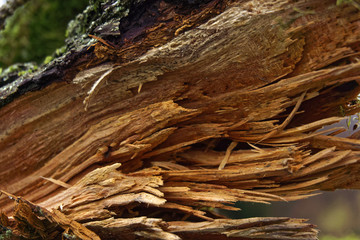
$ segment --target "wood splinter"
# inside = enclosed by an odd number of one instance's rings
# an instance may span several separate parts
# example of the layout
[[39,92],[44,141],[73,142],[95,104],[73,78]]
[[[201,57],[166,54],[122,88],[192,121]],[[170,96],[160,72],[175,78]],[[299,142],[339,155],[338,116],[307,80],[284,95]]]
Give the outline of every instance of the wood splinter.
[[302,94],[299,98],[295,106],[292,111],[280,126],[279,126],[270,132],[268,133],[262,138],[258,141],[255,143],[259,143],[276,135],[282,131],[291,121],[295,115],[302,103],[307,92],[308,91],[306,91],[302,93]]
[[55,184],[65,188],[69,188],[73,186],[62,181],[54,179],[55,178],[49,178],[41,176],[39,176],[43,179]]
[[232,151],[237,145],[238,143],[234,141],[229,145],[229,146],[226,151],[226,153],[223,159],[218,168],[218,170],[220,170],[224,169],[224,168],[226,164],[227,163]]

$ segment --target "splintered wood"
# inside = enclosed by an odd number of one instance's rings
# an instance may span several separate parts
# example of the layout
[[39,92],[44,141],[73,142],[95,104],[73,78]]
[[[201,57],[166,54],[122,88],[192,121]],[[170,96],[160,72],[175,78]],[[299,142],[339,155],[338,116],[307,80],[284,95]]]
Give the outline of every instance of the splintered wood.
[[[148,22],[133,48],[126,43],[127,49],[112,48],[114,63],[101,63],[99,44],[95,47],[96,63],[102,65],[87,69],[88,61],[79,62],[72,71],[80,71],[76,77],[67,81],[57,81],[38,91],[30,92],[0,108],[0,122],[9,124],[0,127],[0,185],[3,195],[0,199],[0,238],[9,236],[13,239],[252,239],[294,240],[317,239],[316,227],[302,219],[280,218],[255,218],[232,220],[222,215],[219,209],[238,210],[233,204],[238,201],[269,204],[275,201],[291,201],[319,194],[321,190],[332,190],[340,188],[360,189],[360,140],[336,136],[344,127],[323,127],[341,121],[347,113],[359,111],[359,104],[351,104],[359,93],[360,63],[355,58],[360,52],[360,13],[351,5],[335,6],[331,0],[272,1],[270,5],[259,1],[213,1],[191,5],[197,10],[182,9],[184,15],[169,1],[154,1],[162,17],[153,22],[142,19],[139,23]],[[306,14],[293,9],[313,9],[317,14]],[[140,13],[130,16],[142,18]],[[132,61],[124,62],[130,56]]]

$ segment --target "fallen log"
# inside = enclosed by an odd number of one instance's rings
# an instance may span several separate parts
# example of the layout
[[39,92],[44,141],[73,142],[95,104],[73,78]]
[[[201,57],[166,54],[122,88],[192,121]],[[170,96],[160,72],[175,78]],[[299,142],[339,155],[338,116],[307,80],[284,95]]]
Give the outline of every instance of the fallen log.
[[0,90],[0,188],[2,192],[1,236],[16,239],[139,239],[317,239],[317,228],[302,219],[278,218],[256,218],[232,220],[221,215],[216,209],[237,210],[231,205],[238,201],[269,203],[276,201],[291,201],[312,196],[320,191],[348,188],[358,189],[360,180],[359,140],[328,136],[338,133],[339,128],[321,129],[358,110],[360,105],[350,104],[359,94],[360,66],[358,59],[360,47],[360,11],[352,4],[336,5],[334,1],[226,1],[144,1],[93,1],[76,22],[70,24],[66,52],[35,72],[20,76],[16,73],[9,73]]

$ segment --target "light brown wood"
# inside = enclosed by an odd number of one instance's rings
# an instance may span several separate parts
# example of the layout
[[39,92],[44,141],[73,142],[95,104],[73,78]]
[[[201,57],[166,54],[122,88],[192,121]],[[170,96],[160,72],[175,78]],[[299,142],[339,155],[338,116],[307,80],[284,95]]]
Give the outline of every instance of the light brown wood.
[[[61,78],[40,90],[23,94],[0,109],[0,188],[16,202],[15,218],[7,218],[3,213],[0,224],[13,230],[13,236],[34,237],[51,236],[58,238],[67,234],[86,239],[316,239],[317,233],[316,227],[301,219],[279,218],[257,218],[232,220],[220,215],[215,208],[234,210],[232,204],[238,201],[269,203],[276,201],[291,201],[312,196],[320,190],[333,190],[339,188],[360,188],[360,144],[357,140],[325,135],[340,130],[336,128],[321,130],[324,126],[343,120],[339,110],[341,105],[349,113],[357,110],[359,105],[346,107],[359,94],[360,62],[356,59],[360,49],[360,11],[350,4],[337,6],[334,1],[317,0],[313,1],[224,1],[216,0],[194,6],[193,15],[180,15],[173,4],[157,1],[164,19],[147,28],[143,40],[115,49],[100,42],[95,43],[93,60],[66,69],[66,81]],[[8,215],[12,215],[13,203],[3,196],[0,200],[1,209]],[[35,229],[30,235],[14,225],[19,220]],[[39,221],[53,224],[51,228],[34,226]],[[20,214],[23,209],[30,209],[24,216]]]

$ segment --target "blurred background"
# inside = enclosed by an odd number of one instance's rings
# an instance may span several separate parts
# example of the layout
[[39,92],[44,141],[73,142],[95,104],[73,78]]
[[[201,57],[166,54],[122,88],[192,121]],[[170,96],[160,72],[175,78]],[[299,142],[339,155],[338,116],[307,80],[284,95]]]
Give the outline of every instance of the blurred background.
[[[41,63],[58,48],[64,45],[65,34],[68,22],[74,18],[79,13],[83,11],[88,4],[89,0],[77,0],[73,1],[67,0],[31,0],[15,11],[15,13],[12,17],[7,19],[6,26],[4,30],[0,32],[0,67],[5,68],[14,63],[19,63],[32,62]],[[5,1],[0,0],[2,5]]]
[[[10,65],[16,63],[35,62],[40,64],[57,49],[63,46],[64,42],[67,23],[79,13],[83,11],[87,5],[89,0],[76,0],[72,1],[56,0],[32,0],[17,10],[13,16],[7,20],[6,28],[0,32],[0,68],[5,68]],[[321,229],[320,236],[320,240],[332,240],[336,239],[351,240],[360,240],[360,191],[340,190],[333,192],[327,192],[311,198],[288,203],[280,202],[269,205],[237,202],[239,203],[235,204],[243,210],[236,212],[224,212],[232,218],[238,218],[268,216],[273,216],[292,217],[309,219],[309,222],[315,224]],[[337,124],[345,127],[349,130],[341,136],[350,136],[359,120],[358,116],[353,116]],[[4,4],[5,0],[0,0],[0,4]]]
[[288,217],[309,219],[309,223],[317,225],[320,230],[320,240],[332,240],[336,239],[347,240],[360,240],[360,191],[346,190],[338,190],[334,192],[326,192],[310,198],[296,201],[294,202],[276,202],[269,205],[263,204],[239,202],[235,205],[243,210],[237,212],[225,211],[227,216],[234,218],[257,217]]

